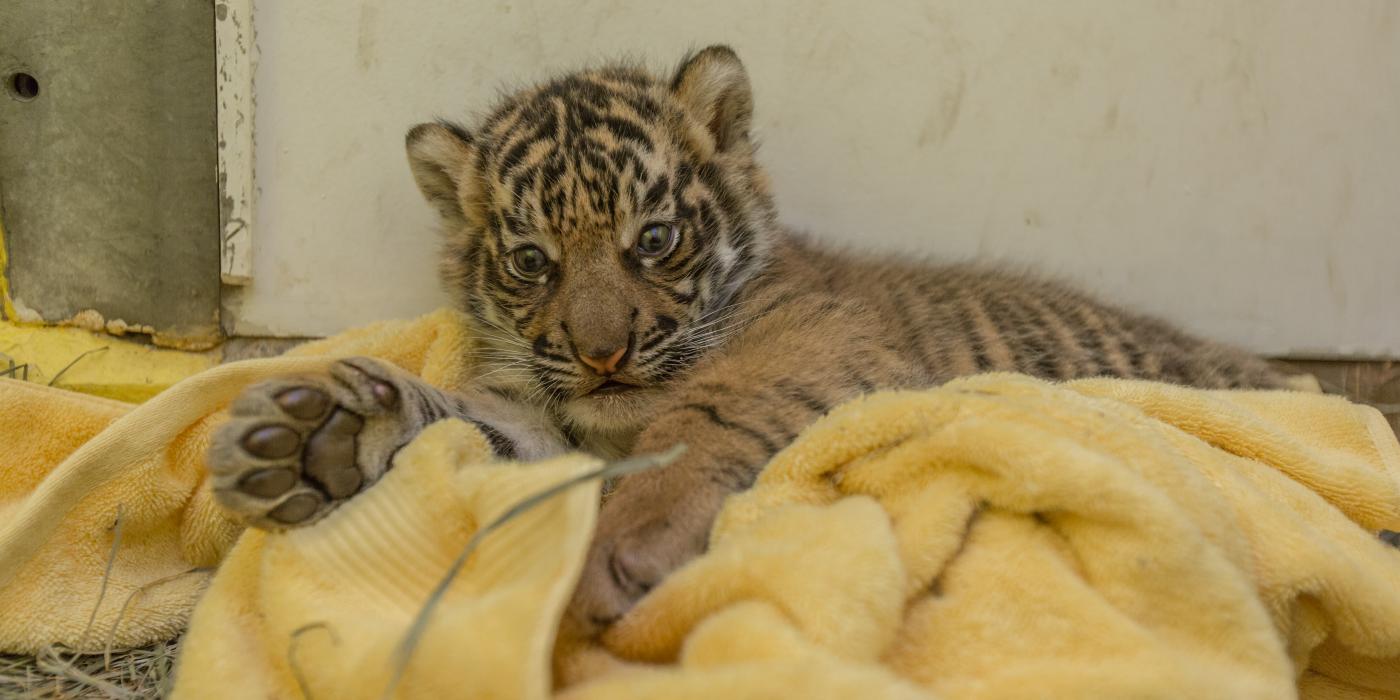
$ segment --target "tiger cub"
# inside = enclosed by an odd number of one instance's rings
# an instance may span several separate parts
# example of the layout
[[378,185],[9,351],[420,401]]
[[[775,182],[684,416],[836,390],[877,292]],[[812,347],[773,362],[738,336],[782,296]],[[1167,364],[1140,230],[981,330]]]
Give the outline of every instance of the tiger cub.
[[406,138],[411,171],[425,198],[440,212],[446,234],[441,270],[450,291],[478,326],[477,381],[461,393],[443,393],[387,365],[368,359],[345,360],[325,375],[280,378],[252,387],[232,406],[232,418],[217,435],[209,457],[221,503],[255,527],[284,528],[311,523],[380,477],[395,451],[428,423],[450,415],[476,421],[502,454],[531,459],[578,446],[605,455],[659,452],[683,442],[689,450],[664,469],[623,478],[607,499],[570,612],[575,621],[595,631],[614,621],[668,573],[705,550],[710,525],[726,496],[749,487],[764,464],[815,419],[843,401],[878,389],[928,387],[961,375],[1002,369],[1052,379],[1098,376],[1137,377],[1210,388],[1281,386],[1281,378],[1256,357],[1185,334],[1159,321],[1100,303],[1058,284],[966,266],[942,267],[828,251],[782,227],[750,133],[752,99],[745,69],[731,49],[717,45],[688,57],[668,81],[627,65],[573,73],[509,97],[472,129],[441,121],[414,127]]

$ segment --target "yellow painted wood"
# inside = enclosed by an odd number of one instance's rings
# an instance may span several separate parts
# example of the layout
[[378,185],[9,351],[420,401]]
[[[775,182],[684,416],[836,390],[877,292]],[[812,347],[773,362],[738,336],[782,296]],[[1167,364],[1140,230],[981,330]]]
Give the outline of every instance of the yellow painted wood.
[[8,278],[6,274],[8,267],[8,259],[3,220],[0,220],[0,309],[3,313],[3,319],[17,319],[17,314],[10,297]]
[[[81,392],[134,403],[142,402],[181,380],[218,363],[219,352],[189,352],[157,348],[143,343],[70,327],[51,327],[20,325],[0,321],[0,351],[17,365],[27,365],[28,380]],[[0,373],[9,366],[6,358],[0,358]]]

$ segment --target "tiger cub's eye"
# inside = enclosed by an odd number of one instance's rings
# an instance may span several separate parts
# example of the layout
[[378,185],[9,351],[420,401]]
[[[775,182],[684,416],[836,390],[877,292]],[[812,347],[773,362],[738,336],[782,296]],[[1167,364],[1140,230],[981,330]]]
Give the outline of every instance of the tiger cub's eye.
[[639,235],[636,245],[636,250],[639,255],[646,257],[659,257],[667,254],[673,249],[679,237],[676,227],[668,224],[650,224]]
[[527,277],[538,277],[543,273],[548,265],[548,260],[545,254],[540,248],[533,246],[526,246],[515,250],[511,254],[512,265],[518,274]]

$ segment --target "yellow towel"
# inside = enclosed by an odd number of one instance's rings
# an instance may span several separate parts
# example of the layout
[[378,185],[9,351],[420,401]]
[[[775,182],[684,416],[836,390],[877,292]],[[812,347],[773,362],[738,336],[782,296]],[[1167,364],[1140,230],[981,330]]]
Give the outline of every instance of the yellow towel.
[[[1332,397],[1285,393],[1201,392],[1147,383],[1095,380],[1056,386],[1016,376],[986,375],[923,392],[889,393],[851,402],[814,425],[769,465],[753,490],[730,500],[715,527],[710,551],[654,590],[595,647],[555,630],[595,518],[596,488],[576,488],[487,537],[443,596],[395,689],[398,697],[644,697],[989,698],[1012,697],[1400,697],[1400,554],[1374,537],[1379,528],[1400,529],[1400,446],[1377,413]],[[394,672],[394,650],[450,562],[476,529],[524,496],[592,466],[579,456],[521,468],[490,461],[479,434],[457,421],[433,426],[401,453],[386,479],[312,527],[280,535],[246,532],[223,561],[194,613],[177,675],[176,694],[183,697],[380,697]],[[179,627],[195,591],[171,592],[187,568],[213,564],[236,536],[201,491],[197,455],[213,411],[250,378],[324,360],[294,358],[213,370],[124,415],[120,406],[41,392],[28,403],[51,417],[0,424],[0,456],[9,475],[0,512],[0,648],[23,651],[43,642],[139,643]],[[307,348],[302,352],[399,354],[400,365],[429,374],[435,356],[424,345],[461,348],[448,316],[437,316]],[[86,629],[111,547],[117,502],[123,504],[122,540],[96,624]],[[50,475],[14,461],[17,454],[56,460],[91,438]],[[434,382],[451,386],[463,368],[439,357]],[[135,596],[119,625],[115,610],[143,586],[174,577]],[[42,446],[15,446],[52,427],[55,438]],[[0,384],[7,407],[22,394]]]
[[[1302,394],[1211,393],[1145,383],[1092,379],[1060,388],[1023,378],[984,375],[929,392],[876,396],[840,408],[772,462],[752,491],[730,500],[715,529],[713,551],[656,590],[609,634],[608,644],[626,658],[681,665],[647,672],[652,689],[636,693],[630,680],[604,676],[579,689],[578,697],[624,697],[701,695],[717,658],[761,684],[768,674],[743,662],[768,626],[733,611],[741,605],[785,624],[784,633],[851,664],[877,664],[941,697],[1289,697],[1297,681],[1307,697],[1346,697],[1331,688],[1400,694],[1400,553],[1377,541],[1373,530],[1400,524],[1400,450],[1378,413],[1334,398]],[[852,502],[879,504],[849,552],[834,552],[856,527]],[[876,566],[874,551],[890,552],[896,564]],[[840,663],[829,659],[811,665],[812,674]]]
[[[180,660],[175,698],[373,698],[381,695],[393,674],[393,652],[426,599],[474,531],[530,495],[597,465],[578,454],[526,467],[490,462],[487,442],[476,429],[454,419],[433,425],[396,456],[395,466],[379,483],[354,499],[355,508],[340,508],[319,525],[274,536],[252,531],[239,540],[195,612]],[[403,698],[536,698],[548,695],[551,640],[578,573],[595,518],[597,484],[575,488],[516,519],[485,538],[431,620],[398,689]]]
[[202,464],[211,427],[222,418],[221,409],[247,385],[268,376],[323,367],[331,356],[370,354],[396,363],[441,387],[459,386],[466,371],[466,326],[457,312],[439,311],[416,320],[378,323],[296,348],[286,357],[236,363],[208,370],[137,406],[8,379],[0,381],[0,652],[33,653],[50,643],[88,651],[139,646],[172,637],[184,628],[193,604],[215,566],[232,545],[240,530],[214,507]]
[[[670,577],[593,647],[562,632],[550,677],[548,650],[594,514],[593,489],[582,489],[488,539],[445,594],[393,697],[541,697],[554,688],[564,698],[943,698],[1080,697],[1324,698],[1400,696],[1400,553],[1378,541],[1373,530],[1400,525],[1400,448],[1378,414],[1339,399],[1309,394],[1203,392],[1147,383],[1095,380],[1056,386],[1021,377],[988,374],[924,392],[890,393],[851,402],[813,426],[767,467],[754,489],[730,500],[716,525],[709,553]],[[394,651],[448,564],[475,530],[516,500],[587,466],[570,460],[516,469],[489,462],[482,440],[460,422],[433,426],[403,452],[383,482],[309,529],[287,535],[244,537],[195,614],[177,679],[177,697],[383,697],[394,671]]]

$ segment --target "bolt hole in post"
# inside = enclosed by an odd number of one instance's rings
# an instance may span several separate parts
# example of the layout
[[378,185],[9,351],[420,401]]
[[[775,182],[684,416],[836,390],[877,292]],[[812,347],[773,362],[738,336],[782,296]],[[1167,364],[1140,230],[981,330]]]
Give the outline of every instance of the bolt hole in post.
[[13,97],[21,101],[30,101],[36,98],[40,92],[40,85],[38,79],[30,73],[19,71],[9,75],[6,84],[8,90]]

